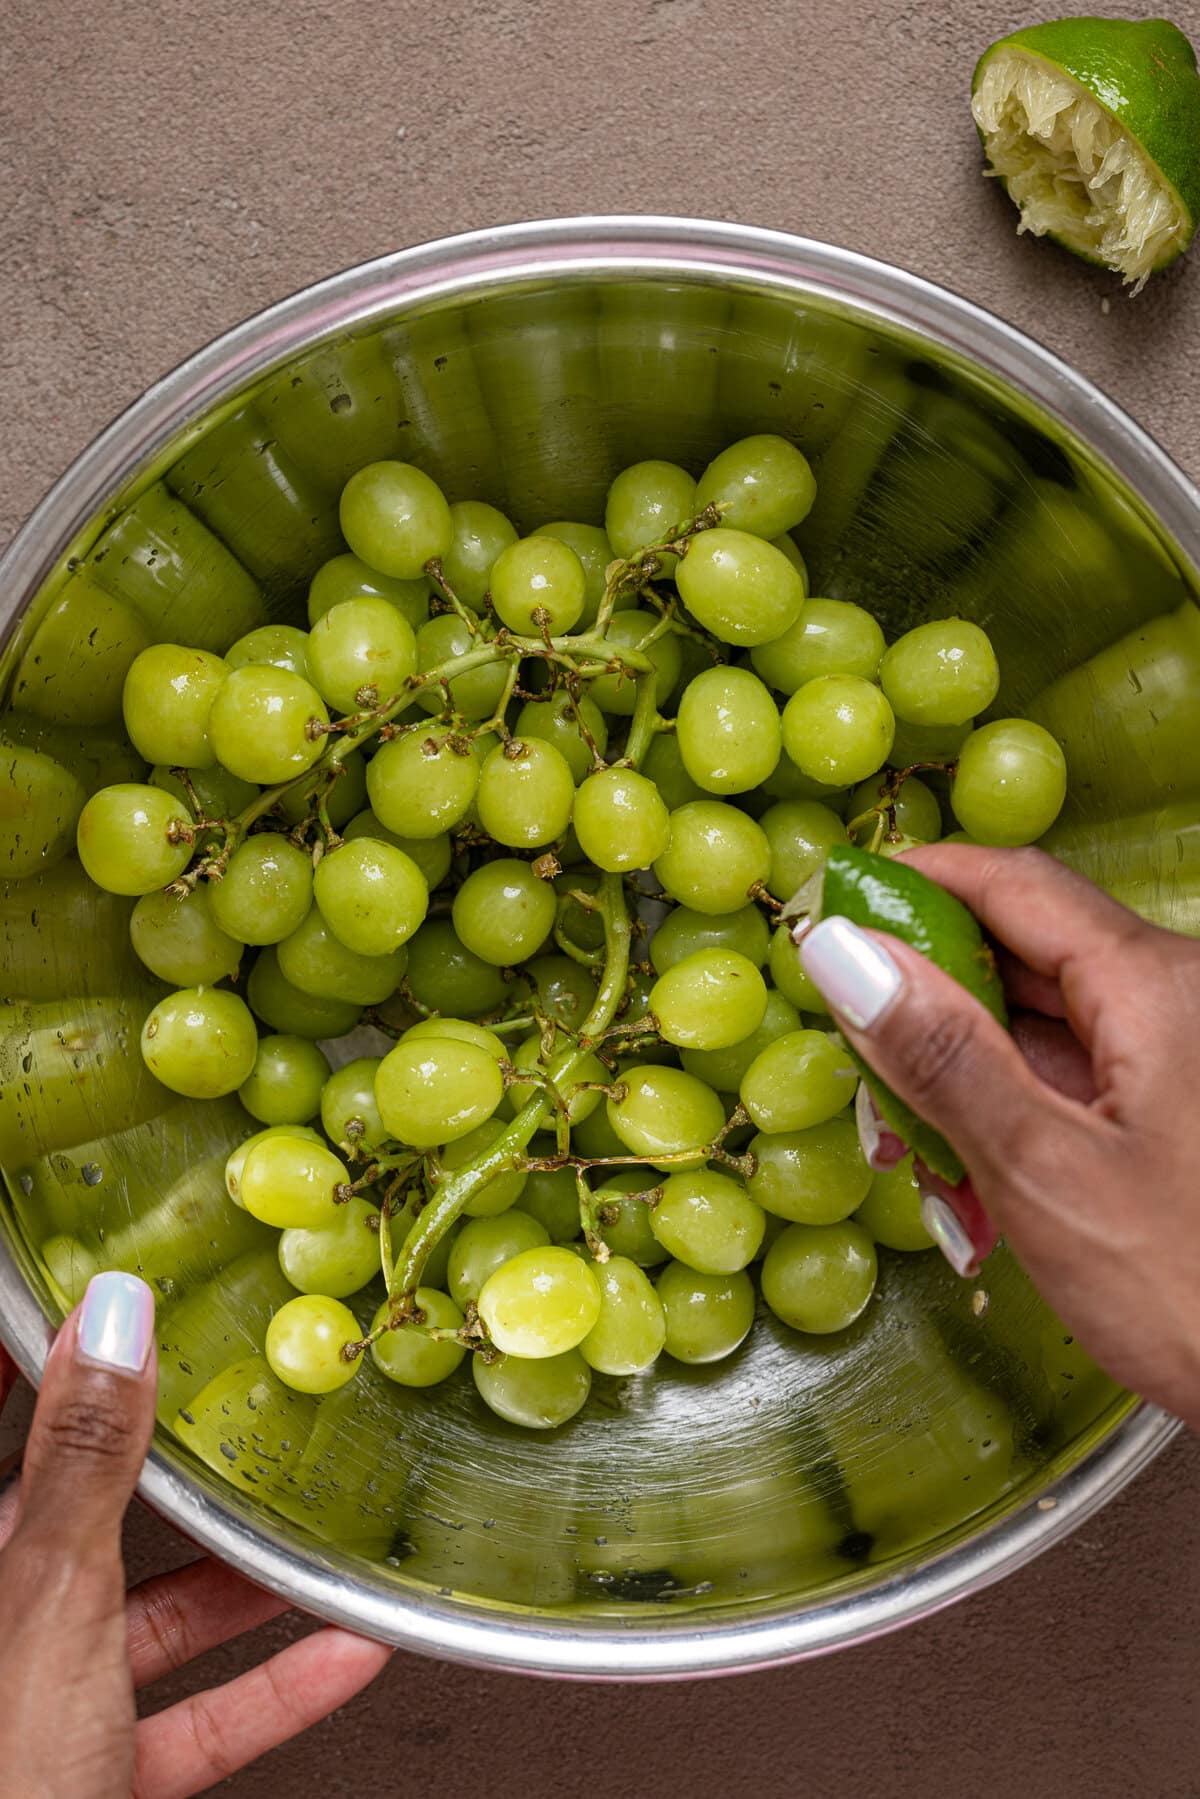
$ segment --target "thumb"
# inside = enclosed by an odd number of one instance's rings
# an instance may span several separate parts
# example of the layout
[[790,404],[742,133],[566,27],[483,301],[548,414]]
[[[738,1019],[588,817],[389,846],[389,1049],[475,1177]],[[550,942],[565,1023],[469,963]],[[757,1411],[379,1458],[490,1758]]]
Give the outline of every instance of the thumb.
[[153,1430],[155,1401],[154,1297],[139,1277],[117,1271],[94,1276],[79,1307],[68,1317],[48,1357],[24,1456],[16,1534],[28,1551],[43,1537],[56,1554],[74,1563],[115,1556],[121,1523],[141,1470]]

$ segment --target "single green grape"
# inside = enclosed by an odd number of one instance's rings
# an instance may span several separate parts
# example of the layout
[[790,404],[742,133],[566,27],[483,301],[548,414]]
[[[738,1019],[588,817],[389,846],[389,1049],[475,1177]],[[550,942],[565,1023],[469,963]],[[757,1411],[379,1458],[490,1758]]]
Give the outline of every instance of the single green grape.
[[598,986],[589,971],[568,957],[554,954],[537,957],[527,963],[521,973],[532,982],[538,1012],[571,1030],[580,1028],[595,1002]]
[[743,910],[754,888],[767,880],[770,868],[770,851],[766,836],[758,824],[731,804],[713,799],[688,803],[670,814],[671,838],[668,848],[652,865],[660,884],[672,898],[694,910],[712,916]]
[[366,804],[366,762],[361,752],[354,750],[339,758],[336,763],[320,763],[305,777],[290,785],[280,798],[275,809],[290,827],[308,823],[315,815],[314,801],[323,806],[333,828],[340,831]]
[[778,638],[798,620],[805,605],[804,585],[797,570],[783,553],[755,535],[722,526],[702,533],[691,541],[675,575],[681,598],[696,621],[721,641],[749,648]]
[[704,791],[721,794],[744,793],[756,787],[771,774],[778,762],[782,743],[781,721],[777,707],[766,686],[750,670],[722,665],[699,672],[685,688],[679,707],[676,733],[683,762],[689,774]]
[[419,1007],[455,1018],[477,1016],[498,1011],[508,997],[508,987],[499,969],[481,959],[460,942],[449,919],[428,919],[409,944],[408,990]]
[[649,953],[654,968],[661,976],[683,959],[701,950],[713,948],[737,951],[760,969],[766,961],[769,943],[769,927],[764,916],[755,905],[748,904],[735,911],[715,916],[696,911],[686,906],[677,906],[670,912],[651,938]]
[[659,1277],[656,1290],[666,1318],[665,1351],[675,1359],[690,1364],[708,1364],[733,1354],[748,1334],[754,1319],[755,1301],[753,1283],[744,1271],[722,1274],[701,1273],[676,1261],[670,1262]]
[[842,812],[849,791],[844,787],[836,787],[812,779],[800,771],[787,753],[785,748],[774,771],[761,786],[762,798],[795,801],[818,801],[835,811]]
[[288,1136],[312,1143],[320,1143],[319,1134],[311,1128],[303,1125],[282,1125],[269,1127],[252,1135],[233,1150],[226,1160],[224,1174],[226,1188],[230,1197],[239,1208],[243,1207],[241,1192],[241,1179],[245,1161],[251,1149],[261,1141],[272,1136]]
[[341,945],[363,957],[386,956],[407,942],[423,922],[428,910],[428,889],[422,871],[406,853],[391,844],[363,837],[347,842],[322,858],[316,869],[313,884],[314,901],[325,923]]
[[208,986],[237,975],[243,945],[220,928],[212,913],[211,889],[203,884],[193,892],[181,896],[161,889],[138,899],[130,918],[130,936],[135,952],[147,968],[159,978],[175,986]]
[[255,945],[278,943],[293,933],[308,915],[312,905],[313,871],[311,856],[276,832],[253,834],[235,851],[221,880],[209,885],[211,911],[216,924],[232,938]]
[[811,1334],[826,1334],[844,1329],[860,1316],[869,1302],[877,1277],[877,1257],[870,1234],[859,1224],[848,1220],[825,1225],[793,1224],[783,1231],[769,1249],[762,1268],[762,1294],[771,1311],[791,1328]]
[[758,1055],[779,1038],[801,1027],[800,1011],[782,994],[773,988],[768,990],[763,1018],[758,1028],[734,1045],[715,1050],[684,1050],[682,1060],[685,1071],[720,1093],[736,1095],[747,1070]]
[[624,1097],[606,1100],[609,1123],[628,1151],[669,1170],[678,1165],[672,1158],[684,1158],[689,1151],[696,1166],[708,1160],[707,1151],[724,1126],[725,1116],[721,1101],[713,1091],[680,1069],[641,1063],[620,1073]]
[[670,813],[650,779],[629,768],[607,768],[589,776],[578,789],[574,807],[573,822],[580,846],[587,858],[598,867],[613,873],[648,868],[670,846]]
[[855,1124],[849,1119],[837,1117],[797,1132],[756,1135],[749,1148],[758,1166],[746,1185],[751,1198],[765,1210],[791,1222],[818,1225],[837,1223],[853,1214],[864,1199],[871,1183],[871,1171],[860,1147]]
[[429,1038],[401,1040],[383,1059],[376,1075],[376,1097],[385,1127],[396,1139],[423,1151],[456,1140],[491,1118],[503,1098],[504,1084],[497,1062],[485,1049],[453,1038]]
[[[605,641],[616,656],[631,650],[646,657],[654,669],[655,705],[661,708],[677,684],[683,666],[679,636],[669,631],[648,642],[651,633],[661,626],[659,614],[643,609],[617,611],[610,620],[605,635]],[[631,671],[619,670],[597,676],[589,680],[589,696],[601,711],[611,716],[632,716],[637,698],[636,674]]]
[[783,554],[797,571],[802,581],[806,597],[810,591],[809,572],[804,558],[790,534],[784,533],[769,540],[773,546]]
[[[466,1353],[466,1345],[460,1342],[435,1339],[424,1334],[414,1321],[386,1331],[372,1343],[371,1352],[376,1365],[382,1374],[403,1387],[421,1388],[437,1385],[455,1372]],[[459,1331],[465,1322],[457,1305],[446,1294],[428,1286],[417,1287],[413,1300],[425,1326],[444,1330]],[[373,1330],[387,1322],[391,1308],[385,1300],[372,1321]]]
[[[907,776],[891,804],[897,831],[919,842],[930,843],[938,840],[942,831],[941,810],[936,796],[926,784],[915,776]],[[888,776],[879,775],[863,782],[853,791],[847,809],[849,818],[853,820],[884,804],[884,795],[889,789]],[[854,834],[859,842],[869,842],[875,822],[872,818]]]
[[357,813],[346,825],[341,833],[347,844],[362,837],[388,843],[404,852],[417,866],[425,879],[427,890],[431,893],[443,882],[450,871],[453,850],[449,835],[445,834],[432,838],[420,839],[400,836],[388,829],[369,807]]
[[491,1274],[481,1288],[477,1302],[479,1315],[495,1347],[503,1353],[535,1360],[558,1355],[577,1347],[599,1319],[601,1305],[599,1289],[589,1267],[564,1247],[546,1246],[524,1250]]
[[546,699],[525,702],[516,718],[515,735],[521,738],[536,738],[550,743],[563,755],[577,784],[592,772],[595,752],[603,759],[608,743],[608,728],[604,715],[587,695],[580,695],[577,700],[561,691]]
[[579,892],[592,899],[599,892],[600,876],[577,868],[569,868],[555,879],[554,886],[560,902],[560,926],[571,943],[588,952],[599,952],[604,946],[603,920],[598,910],[587,908],[571,895]]
[[935,727],[922,727],[897,719],[893,747],[888,761],[897,769],[904,769],[920,764],[950,764],[956,760],[972,729],[971,722],[957,726]]
[[518,533],[504,514],[485,502],[470,500],[450,504],[452,532],[451,544],[440,560],[445,584],[458,600],[476,612],[482,613],[494,565],[501,554],[517,541]]
[[778,801],[762,814],[759,823],[767,839],[771,857],[768,884],[772,893],[787,900],[823,865],[830,849],[848,843],[845,824],[829,807],[817,801]]
[[643,548],[661,542],[672,530],[690,521],[701,508],[696,503],[696,482],[684,469],[670,462],[651,460],[637,463],[623,470],[612,483],[606,501],[605,530],[615,556],[624,559],[632,558]]
[[[579,621],[580,626],[585,628],[595,623],[605,593],[607,569],[614,559],[614,551],[604,530],[600,527],[565,521],[556,521],[539,527],[536,535],[555,538],[573,550],[583,567],[585,579],[584,608]],[[617,605],[629,607],[636,604],[636,595],[624,595]]]
[[449,1291],[456,1304],[465,1309],[468,1304],[477,1301],[484,1285],[493,1273],[523,1252],[548,1246],[551,1239],[544,1227],[524,1210],[509,1210],[500,1215],[475,1217],[465,1224],[455,1240],[448,1264]]
[[580,1345],[580,1353],[591,1368],[613,1376],[628,1377],[643,1372],[655,1362],[666,1341],[666,1319],[663,1305],[649,1279],[635,1262],[616,1254],[601,1264],[593,1264],[592,1274],[600,1294],[600,1312],[596,1323]]
[[213,1099],[238,1090],[254,1067],[258,1041],[252,1014],[242,998],[217,988],[196,987],[178,990],[158,1002],[145,1021],[141,1035],[142,1056],[151,1073],[166,1087],[189,1098]]
[[1049,828],[1062,808],[1067,788],[1067,764],[1058,742],[1043,727],[1027,719],[1014,718],[995,721],[971,733],[962,747],[951,786],[951,806],[960,825],[980,844],[1014,846],[1036,842]]
[[868,1231],[876,1243],[897,1251],[914,1252],[933,1247],[933,1239],[925,1228],[921,1213],[921,1193],[911,1153],[893,1168],[874,1173],[868,1194],[854,1214],[855,1221]]
[[272,1035],[261,1039],[253,1069],[238,1091],[241,1102],[252,1117],[267,1125],[303,1123],[316,1116],[320,1108],[323,1087],[330,1076],[329,1062],[315,1043],[302,1037]]
[[741,1041],[761,1024],[766,1010],[767,990],[761,973],[749,959],[734,950],[705,948],[684,957],[657,980],[650,994],[650,1009],[658,1021],[663,1038],[681,1047],[714,1050],[728,1047]]
[[[518,1165],[516,1155],[510,1155],[466,1204],[463,1214],[469,1218],[491,1218],[505,1213],[520,1199],[527,1178],[525,1169]],[[440,1153],[440,1165],[447,1175],[452,1175],[494,1149],[505,1128],[503,1123],[494,1118],[477,1126],[455,1141],[444,1146]]]
[[766,1215],[736,1180],[709,1167],[694,1172],[671,1175],[663,1184],[661,1199],[648,1213],[653,1234],[669,1255],[698,1273],[732,1274],[748,1266],[759,1252],[766,1226]]
[[411,580],[396,579],[383,575],[353,554],[342,554],[329,560],[318,569],[309,586],[307,606],[309,624],[313,625],[334,606],[348,600],[363,598],[383,598],[395,608],[415,632],[428,617],[429,585],[423,574]]
[[345,1164],[324,1145],[291,1131],[284,1133],[261,1133],[247,1148],[240,1176],[241,1202],[245,1210],[264,1223],[278,1228],[322,1229],[336,1224],[339,1209],[334,1190],[350,1181]]
[[793,625],[775,639],[753,647],[750,658],[757,673],[773,688],[789,696],[818,676],[836,674],[876,681],[885,648],[883,631],[870,613],[851,602],[809,597]]
[[795,1007],[805,1012],[824,1014],[828,1012],[828,1007],[822,995],[805,971],[796,944],[791,940],[787,927],[778,927],[772,935],[768,959],[768,971],[775,986]]
[[[502,698],[506,683],[506,663],[498,659],[452,677],[448,684],[452,708],[465,719],[477,722],[492,718]],[[473,635],[464,619],[454,613],[443,613],[422,625],[416,637],[417,668],[424,674],[484,646],[481,639]],[[418,689],[415,697],[419,707],[432,714],[442,713],[446,705],[445,689],[440,682],[431,682]]]
[[394,698],[417,668],[417,640],[407,620],[383,598],[363,598],[344,601],[324,612],[313,627],[308,641],[308,669],[311,682],[334,712],[350,715]]
[[[418,1041],[427,1037],[446,1038],[475,1045],[485,1050],[498,1063],[507,1059],[508,1051],[501,1038],[489,1028],[467,1019],[438,1014],[423,1019],[406,1030],[402,1041]],[[492,971],[486,970],[490,977]]]
[[721,509],[722,524],[771,540],[793,529],[810,513],[816,494],[816,483],[807,459],[797,447],[778,435],[763,434],[747,437],[727,447],[711,462],[698,480],[696,499],[699,510],[716,503]]
[[126,783],[102,788],[86,802],[79,814],[76,832],[79,859],[91,880],[110,893],[139,897],[166,886],[181,874],[192,857],[192,843],[172,840],[175,834],[190,825],[190,816],[169,794],[154,786]]
[[[652,1267],[666,1261],[668,1254],[655,1237],[651,1224],[651,1205],[643,1195],[656,1193],[655,1174],[649,1167],[611,1170],[595,1189],[594,1198],[600,1221],[599,1233],[611,1253],[632,1261],[639,1267]],[[625,1146],[617,1139],[615,1153],[625,1153]]]
[[225,653],[225,662],[228,669],[251,665],[264,665],[284,668],[306,679],[310,679],[307,655],[308,633],[297,627],[285,624],[269,624],[252,630],[236,641]]
[[524,962],[541,948],[553,929],[558,899],[550,882],[538,878],[529,863],[507,856],[484,864],[467,876],[454,898],[452,913],[453,926],[462,944],[483,960],[500,968]]
[[502,623],[519,635],[539,636],[544,630],[555,636],[570,632],[583,614],[587,582],[581,562],[572,549],[558,539],[539,535],[522,539],[502,551],[493,567],[491,579],[492,604]]
[[321,756],[325,741],[320,729],[328,724],[328,712],[312,683],[287,669],[254,664],[231,670],[217,688],[208,716],[208,732],[212,752],[220,763],[240,778],[267,786],[286,782],[304,773]]
[[453,541],[453,523],[450,509],[439,487],[425,473],[408,463],[386,460],[367,465],[352,475],[341,493],[339,512],[342,533],[351,551],[372,569],[394,578],[412,581],[423,574],[430,559],[446,557]]
[[480,770],[476,805],[481,826],[495,842],[514,848],[539,848],[563,834],[570,820],[576,791],[569,767],[562,754],[547,741],[513,738],[489,752]]
[[263,949],[256,960],[247,984],[246,998],[255,1015],[276,1032],[305,1037],[313,1040],[338,1038],[353,1030],[360,1017],[361,1007],[344,999],[323,999],[303,992],[286,979],[279,966],[276,948],[272,945]]
[[122,700],[125,729],[133,746],[146,762],[206,769],[218,759],[208,733],[208,719],[213,700],[229,671],[224,659],[204,651],[175,644],[158,643],[142,651],[133,661],[125,678]]
[[[581,1156],[589,1160],[600,1160],[613,1157],[625,1157],[628,1153],[627,1147],[616,1134],[608,1118],[606,1108],[600,1106],[572,1132],[572,1147]],[[652,1184],[653,1178],[647,1168],[645,1185]]]
[[[564,1092],[568,1122],[572,1127],[586,1119],[600,1104],[603,1094],[599,1089],[610,1082],[610,1070],[594,1055],[588,1055],[581,1061],[571,1078],[574,1091],[568,1086]],[[512,1055],[513,1066],[519,1070],[536,1068],[542,1063],[540,1034],[527,1038]],[[509,1104],[515,1116],[535,1095],[539,1088],[532,1081],[513,1083],[508,1090]],[[542,1128],[549,1131],[555,1129],[555,1119],[552,1113],[545,1120]]]
[[907,632],[884,653],[879,673],[882,687],[897,717],[920,727],[950,727],[965,724],[990,706],[999,689],[999,666],[989,638],[979,626],[961,618],[936,619]]
[[369,1155],[381,1146],[387,1135],[375,1100],[374,1081],[381,1057],[358,1057],[331,1073],[323,1086],[320,1099],[320,1113],[322,1128],[333,1144],[344,1154]]
[[686,770],[674,732],[660,732],[655,735],[641,762],[641,773],[654,783],[670,812],[692,801],[704,798],[705,793]]
[[284,1304],[272,1317],[266,1332],[264,1352],[273,1373],[287,1386],[299,1392],[321,1395],[335,1391],[354,1377],[362,1356],[347,1358],[344,1350],[362,1339],[355,1316],[340,1300],[316,1295],[303,1295]]
[[849,1055],[832,1036],[821,1030],[801,1029],[783,1036],[762,1050],[743,1076],[739,1096],[757,1130],[771,1134],[800,1132],[833,1118],[853,1100],[858,1077]]
[[404,975],[408,952],[403,948],[381,955],[364,955],[348,948],[332,932],[315,905],[300,926],[277,946],[278,963],[285,978],[304,993],[326,1000],[348,1000],[363,1006],[380,1004],[394,993]]
[[472,1373],[478,1393],[491,1410],[506,1421],[530,1429],[552,1429],[561,1426],[580,1411],[587,1400],[591,1384],[591,1372],[577,1348],[558,1356],[534,1360],[505,1355],[491,1362],[476,1354],[472,1360]]
[[367,766],[367,788],[372,808],[386,828],[403,837],[421,839],[440,838],[462,821],[475,799],[479,781],[479,763],[467,741],[442,724],[430,723],[383,744]]
[[859,677],[831,675],[814,678],[790,697],[783,713],[783,740],[786,751],[803,774],[832,785],[856,783],[875,773],[887,760],[893,744],[895,723],[889,702],[877,686]]
[[330,1223],[314,1228],[285,1228],[281,1234],[278,1249],[280,1266],[286,1279],[301,1293],[343,1299],[359,1291],[380,1271],[379,1210],[357,1194],[336,1208],[336,1216]]
[[516,1211],[529,1217],[541,1227],[548,1241],[569,1242],[580,1234],[579,1200],[573,1171],[569,1168],[547,1170],[533,1170],[528,1174],[523,1192],[516,1203]]

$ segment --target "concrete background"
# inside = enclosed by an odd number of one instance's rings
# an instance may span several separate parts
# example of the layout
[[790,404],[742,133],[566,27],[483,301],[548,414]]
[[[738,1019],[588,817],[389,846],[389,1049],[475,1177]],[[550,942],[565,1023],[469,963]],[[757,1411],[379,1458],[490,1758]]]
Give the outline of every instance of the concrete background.
[[[1181,265],[1130,303],[1112,280],[1014,232],[1008,202],[983,182],[966,99],[977,54],[1031,15],[976,0],[754,0],[733,9],[714,0],[446,1],[192,0],[186,8],[124,0],[5,0],[0,38],[0,538],[6,535],[95,431],[184,354],[268,302],[345,265],[424,238],[509,219],[593,211],[659,211],[742,219],[845,243],[949,284],[1036,335],[1103,385],[1200,478],[1200,269]],[[1195,1691],[1200,1590],[1200,1445],[1181,1439],[1140,1482],[1065,1545],[998,1588],[899,1636],[814,1664],[719,1684],[633,1689],[550,1686],[399,1657],[373,1689],[324,1726],[221,1787],[232,1795],[351,1795],[482,1786],[490,1799],[687,1799],[697,1789],[739,1799],[959,1796],[981,1799],[1195,1799],[1200,1787]],[[207,1657],[158,1692],[163,1702],[229,1676],[303,1626],[293,1619]],[[138,1510],[127,1531],[131,1578],[183,1558],[181,1545]],[[1175,0],[1176,20],[1200,39],[1200,0]]]

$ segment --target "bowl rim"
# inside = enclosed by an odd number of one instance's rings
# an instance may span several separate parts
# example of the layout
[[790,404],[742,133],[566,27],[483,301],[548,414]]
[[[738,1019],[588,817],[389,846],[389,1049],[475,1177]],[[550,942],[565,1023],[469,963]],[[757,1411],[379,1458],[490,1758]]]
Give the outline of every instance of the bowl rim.
[[[155,383],[94,440],[60,477],[0,557],[0,643],[5,642],[45,578],[102,508],[195,420],[300,352],[402,310],[472,291],[567,275],[695,281],[713,277],[833,302],[937,346],[1016,391],[1028,405],[1071,433],[1148,508],[1194,571],[1200,564],[1200,494],[1154,439],[1107,396],[1041,344],[974,303],[924,278],[850,250],[772,230],[713,221],[655,216],[599,215],[516,223],[438,239],[386,255],[326,278],[234,326]],[[150,1506],[199,1546],[321,1618],[414,1652],[500,1670],[589,1679],[670,1679],[763,1669],[871,1639],[931,1614],[1012,1572],[1067,1535],[1143,1469],[1180,1429],[1177,1419],[1137,1401],[1094,1427],[1092,1445],[1062,1454],[1060,1472],[1029,1483],[1029,1494],[996,1519],[913,1568],[886,1575],[869,1589],[765,1606],[761,1615],[656,1616],[643,1628],[523,1612],[356,1582],[352,1556],[285,1543],[152,1446],[138,1489]],[[0,1245],[0,1336],[27,1378],[38,1384],[53,1334],[47,1316],[6,1243]]]

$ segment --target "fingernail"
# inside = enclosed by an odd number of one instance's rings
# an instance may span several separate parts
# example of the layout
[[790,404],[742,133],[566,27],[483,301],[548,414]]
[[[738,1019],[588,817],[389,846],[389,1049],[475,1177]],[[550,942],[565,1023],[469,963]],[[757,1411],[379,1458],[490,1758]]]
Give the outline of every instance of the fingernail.
[[856,1094],[855,1111],[859,1141],[868,1165],[877,1172],[890,1170],[898,1165],[907,1153],[907,1146],[899,1136],[888,1128],[877,1108],[866,1082],[861,1081]]
[[804,938],[798,947],[802,965],[831,1008],[860,1030],[868,1030],[897,995],[903,982],[899,967],[883,947],[843,916],[835,916],[822,920]]
[[80,1359],[116,1372],[139,1375],[145,1368],[154,1336],[155,1306],[152,1291],[140,1278],[120,1271],[110,1271],[95,1275],[88,1284],[78,1317],[76,1347]]
[[926,1230],[949,1264],[960,1277],[969,1277],[978,1272],[978,1261],[975,1248],[969,1235],[948,1201],[935,1193],[923,1192],[921,1196],[921,1216]]

